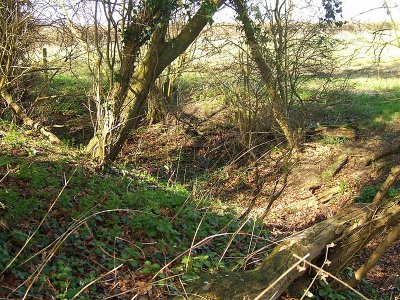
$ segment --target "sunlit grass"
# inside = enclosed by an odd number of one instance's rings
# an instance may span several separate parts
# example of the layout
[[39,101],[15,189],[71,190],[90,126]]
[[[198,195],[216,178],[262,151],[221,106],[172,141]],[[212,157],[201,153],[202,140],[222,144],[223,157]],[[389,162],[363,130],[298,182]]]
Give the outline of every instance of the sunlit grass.
[[395,77],[388,78],[376,77],[357,77],[349,79],[349,84],[351,88],[358,92],[368,91],[369,92],[396,92],[400,91],[400,82],[399,78]]

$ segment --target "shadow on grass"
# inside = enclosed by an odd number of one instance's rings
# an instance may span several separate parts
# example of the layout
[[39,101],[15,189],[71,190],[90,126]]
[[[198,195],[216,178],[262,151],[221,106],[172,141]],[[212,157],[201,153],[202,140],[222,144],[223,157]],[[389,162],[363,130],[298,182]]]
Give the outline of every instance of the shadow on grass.
[[[196,279],[200,271],[214,271],[241,267],[251,239],[255,250],[265,245],[268,234],[256,221],[248,222],[230,244],[227,254],[230,258],[219,260],[232,236],[228,234],[236,231],[241,225],[233,211],[213,210],[218,204],[210,200],[197,200],[192,198],[190,192],[180,185],[169,185],[141,173],[124,177],[98,173],[85,165],[84,158],[80,161],[68,154],[51,154],[44,148],[33,155],[30,147],[35,145],[22,144],[11,146],[0,139],[1,146],[0,155],[0,200],[5,209],[0,208],[1,218],[0,245],[1,297],[21,298],[27,290],[27,284],[20,285],[29,278],[35,280],[27,297],[71,299],[85,284],[94,283],[82,293],[82,299],[103,298],[108,295],[128,291],[123,297],[132,297],[139,291],[162,297],[166,291],[166,284],[174,291],[175,280],[165,278],[180,274],[184,280]],[[218,236],[191,250],[190,258],[187,251],[194,243],[212,235]],[[24,245],[44,217],[44,222],[28,244]],[[4,269],[23,246],[23,251],[9,268]],[[118,266],[118,270],[94,282],[99,276]],[[170,262],[169,266],[157,275],[160,268]],[[157,279],[158,285],[147,285]],[[53,202],[55,206],[47,213]],[[149,289],[143,292],[144,287]]]
[[309,105],[314,112],[314,119],[321,123],[336,125],[354,123],[362,128],[381,131],[388,130],[392,130],[400,124],[400,88],[382,92],[366,91],[354,91],[343,94],[342,99],[335,105],[330,106],[328,101],[327,105]]

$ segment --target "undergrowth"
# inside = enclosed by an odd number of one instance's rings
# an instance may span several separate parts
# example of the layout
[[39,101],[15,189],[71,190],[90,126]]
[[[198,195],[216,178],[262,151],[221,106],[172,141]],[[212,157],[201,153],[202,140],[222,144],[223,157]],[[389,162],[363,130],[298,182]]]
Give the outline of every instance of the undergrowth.
[[[26,293],[29,298],[47,298],[70,299],[79,293],[78,299],[95,299],[115,295],[119,299],[131,298],[137,294],[148,294],[155,298],[176,292],[179,287],[178,275],[184,282],[198,278],[200,272],[246,268],[248,254],[267,245],[268,234],[256,220],[249,220],[240,231],[241,224],[234,211],[222,210],[217,202],[209,199],[194,199],[189,191],[179,184],[171,185],[157,180],[145,174],[137,172],[127,177],[98,172],[90,166],[82,155],[71,149],[61,151],[48,144],[31,139],[22,143],[18,131],[7,128],[8,134],[0,140],[0,201],[5,208],[1,209],[0,241],[1,297],[22,298]],[[250,262],[254,266],[254,257]]]

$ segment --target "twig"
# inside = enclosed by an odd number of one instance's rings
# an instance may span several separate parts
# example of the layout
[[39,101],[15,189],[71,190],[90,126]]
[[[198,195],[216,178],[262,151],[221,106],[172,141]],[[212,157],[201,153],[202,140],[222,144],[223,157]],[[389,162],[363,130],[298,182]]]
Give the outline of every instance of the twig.
[[205,216],[206,216],[207,212],[207,210],[203,215],[197,227],[194,235],[192,241],[190,248],[190,250],[188,254],[188,258],[186,263],[185,266],[186,272],[187,270],[189,265],[190,257],[192,252],[191,250],[195,242],[196,237],[199,230],[203,221]]
[[251,218],[247,218],[247,220],[242,223],[242,224],[235,232],[231,237],[225,249],[218,262],[218,264],[220,264],[222,260],[229,248],[231,244],[236,236],[240,231],[247,223],[250,219]]
[[75,299],[85,290],[90,286],[106,276],[111,273],[117,270],[123,266],[123,264],[120,264],[120,265],[105,273],[93,280],[87,284],[72,297],[71,300]]
[[[318,270],[322,273],[329,276],[335,280],[342,284],[348,288],[353,292],[355,293],[363,299],[366,300],[370,300],[370,299],[366,297],[358,291],[353,288],[350,286],[345,282],[339,278],[321,268],[314,264],[305,260],[304,261],[305,263]],[[301,258],[294,254],[294,256],[295,257],[299,259]]]
[[304,261],[305,262],[307,263],[306,259],[310,256],[309,252],[308,254],[301,258],[294,254],[295,257],[299,259],[299,260],[288,269],[272,283],[253,300],[257,300],[262,299],[263,295],[264,295],[272,288],[281,280],[288,274],[293,270],[300,264]]

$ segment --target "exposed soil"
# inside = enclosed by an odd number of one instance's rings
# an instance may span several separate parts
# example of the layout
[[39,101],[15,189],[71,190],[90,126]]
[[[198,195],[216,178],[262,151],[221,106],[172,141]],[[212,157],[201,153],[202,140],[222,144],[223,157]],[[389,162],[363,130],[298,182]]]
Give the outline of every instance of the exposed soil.
[[[261,216],[268,204],[275,182],[281,178],[283,173],[276,170],[282,167],[283,149],[263,147],[263,151],[256,154],[261,157],[255,165],[251,155],[245,151],[238,141],[238,135],[235,130],[213,125],[204,131],[202,135],[188,135],[183,126],[154,126],[135,134],[123,151],[124,161],[133,168],[146,166],[147,171],[156,176],[194,186],[197,181],[206,182],[201,186],[203,194],[217,196],[229,206],[235,205],[240,213],[246,210],[257,186],[257,179],[263,178],[265,183],[250,214]],[[358,197],[365,187],[376,186],[383,182],[391,167],[400,162],[400,154],[389,156],[369,166],[365,164],[371,155],[384,147],[400,142],[400,138],[395,133],[374,132],[364,129],[356,129],[357,135],[354,140],[346,140],[335,143],[324,143],[320,138],[312,137],[305,143],[302,151],[290,160],[290,170],[286,187],[280,196],[274,203],[265,221],[265,225],[278,237],[286,236],[299,231],[331,216]],[[396,242],[389,250],[374,269],[369,273],[367,279],[378,292],[400,296],[400,242]],[[348,155],[348,162],[332,177],[331,167],[343,153]],[[380,241],[376,240],[370,243],[357,263],[364,261]],[[333,193],[321,198],[320,195],[333,189]]]

